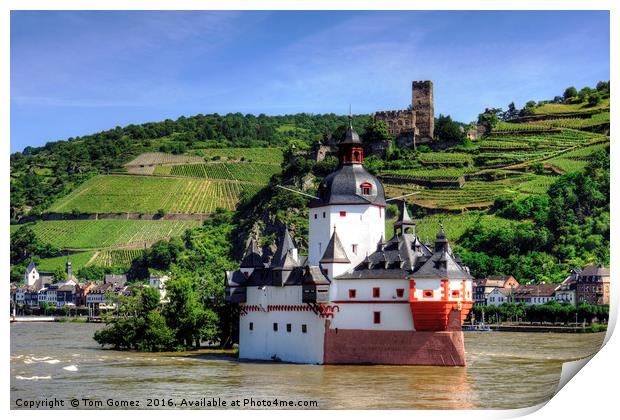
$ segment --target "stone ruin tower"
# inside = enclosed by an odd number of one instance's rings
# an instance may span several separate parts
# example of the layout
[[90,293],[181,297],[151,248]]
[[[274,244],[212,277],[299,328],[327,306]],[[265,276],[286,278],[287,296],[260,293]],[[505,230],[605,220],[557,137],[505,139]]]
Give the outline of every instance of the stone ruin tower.
[[389,132],[396,140],[399,147],[413,147],[415,143],[425,143],[433,140],[434,136],[434,106],[433,85],[432,81],[412,81],[412,99],[410,108],[406,110],[379,111],[375,113],[374,118],[378,121],[382,121],[386,123]]
[[433,86],[432,81],[412,81],[412,108],[415,113],[415,125],[419,132],[419,136],[423,139],[434,139],[434,109]]

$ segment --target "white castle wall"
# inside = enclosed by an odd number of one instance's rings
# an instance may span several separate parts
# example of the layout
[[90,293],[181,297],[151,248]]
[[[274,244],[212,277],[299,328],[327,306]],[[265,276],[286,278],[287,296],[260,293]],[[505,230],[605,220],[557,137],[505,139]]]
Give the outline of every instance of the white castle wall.
[[[339,312],[336,312],[331,322],[331,328],[375,330],[410,331],[414,328],[409,302],[409,281],[404,279],[398,280],[365,279],[361,280],[334,280],[330,288],[330,301],[339,307]],[[381,312],[381,324],[374,324],[374,311]],[[373,290],[377,286],[380,290],[380,298],[373,298]],[[356,289],[356,298],[349,298],[349,289]],[[403,297],[397,297],[396,289],[404,289]]]
[[[248,286],[247,293],[247,305],[260,305],[265,309],[261,311],[251,311],[240,317],[239,357],[245,359],[270,360],[275,356],[283,361],[298,363],[323,363],[324,320],[311,311],[274,311],[266,312],[268,305],[302,305],[302,286],[292,286],[278,287],[268,286],[263,289]],[[306,324],[308,332],[302,333],[302,324]],[[273,331],[273,323],[278,323],[278,331]],[[291,332],[287,332],[286,325],[291,324]],[[251,321],[253,325],[253,330],[248,329]]]
[[[318,266],[334,230],[334,226],[351,263],[344,271],[359,264],[367,255],[375,251],[380,238],[385,238],[385,208],[373,205],[331,205],[310,209],[309,220],[309,265]],[[352,244],[357,244],[357,252],[353,253]],[[342,211],[346,212],[346,216],[339,216]],[[328,273],[331,280],[332,274]]]

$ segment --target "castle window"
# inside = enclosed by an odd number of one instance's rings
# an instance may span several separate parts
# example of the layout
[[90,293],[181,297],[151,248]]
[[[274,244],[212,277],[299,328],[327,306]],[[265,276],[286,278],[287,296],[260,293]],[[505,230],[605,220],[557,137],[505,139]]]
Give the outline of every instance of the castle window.
[[252,331],[254,330],[254,327],[253,322],[250,322],[249,325],[249,330]]
[[277,332],[278,330],[278,323],[273,323],[273,331]]
[[286,329],[288,333],[289,331],[289,334],[292,330],[292,326],[289,322],[289,324],[286,324]]
[[307,333],[307,326],[306,324],[302,324],[301,329],[303,334]]
[[373,298],[379,298],[380,296],[380,288],[376,287],[374,287],[372,292]]
[[340,211],[339,213],[340,217],[346,217],[346,213],[347,215],[346,211]]
[[352,252],[355,254],[357,254],[357,244],[352,244]]
[[349,296],[349,298],[352,299],[356,298],[356,289],[350,289],[348,290]]
[[426,298],[433,298],[434,296],[434,291],[432,290],[424,290],[423,295]]
[[404,289],[400,288],[398,289],[396,289],[396,293],[397,297],[401,298],[404,297]]
[[382,312],[377,311],[373,312],[373,320],[374,324],[380,324],[381,322],[381,313]]
[[353,154],[353,162],[359,162],[360,160],[360,153],[357,151],[356,150]]
[[318,218],[318,214],[314,214],[314,219],[317,219]]
[[326,218],[326,212],[323,212],[323,218]]
[[370,183],[362,183],[360,186],[362,194],[363,195],[370,195],[372,190],[372,187]]

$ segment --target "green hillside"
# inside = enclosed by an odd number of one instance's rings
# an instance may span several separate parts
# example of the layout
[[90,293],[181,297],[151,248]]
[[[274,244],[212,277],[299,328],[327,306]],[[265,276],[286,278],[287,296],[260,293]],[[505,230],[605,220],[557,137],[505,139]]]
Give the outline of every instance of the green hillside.
[[103,219],[101,220],[75,220],[41,221],[29,225],[39,239],[61,249],[96,249],[118,247],[135,246],[142,247],[145,242],[151,243],[158,240],[181,236],[186,230],[200,225],[200,221],[174,220],[127,220]]
[[[40,243],[32,247],[51,257],[40,259],[41,268],[50,271],[64,265],[66,250],[85,250],[70,256],[74,267],[132,268],[132,275],[143,276],[148,265],[165,270],[171,262],[163,263],[147,249],[156,241],[184,236],[189,242],[173,245],[188,247],[188,252],[201,246],[192,242],[192,232],[231,232],[235,253],[249,231],[260,231],[262,245],[272,244],[277,235],[276,219],[290,226],[303,249],[307,232],[307,199],[276,188],[276,183],[315,192],[319,180],[336,166],[334,157],[316,163],[306,153],[315,141],[342,134],[346,116],[301,114],[281,117],[247,116],[231,114],[192,117],[130,126],[34,148],[11,156],[11,202],[13,219],[45,213],[64,213],[66,220],[32,222],[25,224]],[[548,207],[551,200],[590,165],[598,165],[609,149],[609,84],[598,90],[584,90],[570,97],[528,104],[521,110],[486,110],[478,122],[487,129],[483,136],[466,139],[461,124],[440,115],[435,128],[438,141],[412,148],[395,146],[384,158],[367,155],[366,167],[384,182],[387,197],[403,196],[416,218],[418,235],[432,240],[441,222],[449,238],[476,275],[505,272],[511,267],[526,278],[558,279],[569,266],[595,260],[608,261],[608,212],[600,202],[584,226],[583,238],[571,236],[559,224],[575,224],[573,220],[555,221]],[[386,128],[363,115],[353,118],[356,129],[365,141],[389,139]],[[100,214],[101,220],[72,220],[76,213]],[[173,213],[194,215],[195,221],[165,220]],[[105,213],[132,214],[130,219],[106,219]],[[17,273],[25,263],[25,259],[12,261]],[[394,219],[386,220],[389,238]],[[143,214],[150,219],[157,213],[156,220],[138,220]],[[214,216],[218,208],[230,211]],[[11,226],[12,236],[18,227]]]

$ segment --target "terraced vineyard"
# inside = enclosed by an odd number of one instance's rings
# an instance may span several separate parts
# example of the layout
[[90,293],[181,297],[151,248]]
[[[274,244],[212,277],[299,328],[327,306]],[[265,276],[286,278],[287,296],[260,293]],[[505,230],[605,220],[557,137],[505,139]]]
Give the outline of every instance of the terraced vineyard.
[[184,154],[175,154],[156,152],[144,153],[124,165],[127,167],[134,166],[148,166],[167,164],[180,164],[187,163],[204,162],[204,159],[200,156]]
[[211,149],[200,149],[193,151],[198,155],[203,156],[207,160],[211,160],[223,158],[229,160],[242,160],[257,163],[262,163],[279,166],[283,163],[283,151],[279,148],[226,148]]
[[209,163],[205,164],[192,164],[168,166],[160,166],[156,168],[155,175],[167,175],[224,180],[228,180],[245,181],[260,184],[267,184],[272,175],[280,172],[280,166],[260,163]]
[[473,160],[471,155],[463,153],[447,153],[436,152],[432,153],[421,153],[417,159],[423,164],[432,164],[451,165],[455,165],[462,166],[471,164]]
[[170,220],[127,220],[104,219],[100,220],[76,220],[42,221],[34,223],[30,227],[41,241],[51,244],[61,249],[95,249],[133,245],[141,245],[168,238],[181,236],[186,230],[200,225],[200,221]]
[[122,249],[118,250],[104,250],[99,252],[91,262],[89,265],[94,265],[108,267],[129,267],[134,259],[139,257],[144,253],[144,249]]
[[586,112],[590,112],[600,110],[609,109],[610,103],[610,98],[604,98],[596,107],[592,107],[585,103],[567,104],[562,104],[548,103],[541,106],[533,109],[534,114],[540,115],[549,114],[567,113]]
[[430,208],[438,208],[447,210],[484,208],[490,206],[499,195],[520,197],[524,195],[531,194],[535,191],[544,192],[553,180],[551,176],[542,176],[531,174],[524,174],[494,181],[467,181],[462,188],[421,188],[412,184],[398,185],[386,184],[386,191],[388,196],[395,197],[414,192],[418,193],[405,198],[407,202]]
[[550,128],[569,128],[581,130],[604,125],[610,123],[610,112],[603,112],[601,113],[592,115],[590,118],[577,118],[579,117],[557,119],[531,122],[529,126],[544,126]]
[[152,214],[161,209],[169,213],[178,213],[199,214],[212,213],[219,207],[230,209],[234,209],[239,201],[241,193],[255,194],[261,185],[234,181],[216,181],[204,179],[187,179],[141,176],[101,175],[88,180],[69,195],[59,200],[50,207],[49,212],[70,212],[74,210],[84,213],[141,213]]
[[[458,241],[468,228],[472,226],[479,220],[486,222],[492,221],[492,223],[507,226],[515,224],[517,222],[487,214],[483,211],[469,211],[459,214],[450,214],[452,213],[430,215],[416,220],[416,232],[423,243],[428,238],[432,246],[440,225],[443,224],[444,230],[448,239],[452,242]],[[386,234],[388,241],[393,235],[393,225],[396,219],[386,220]]]

